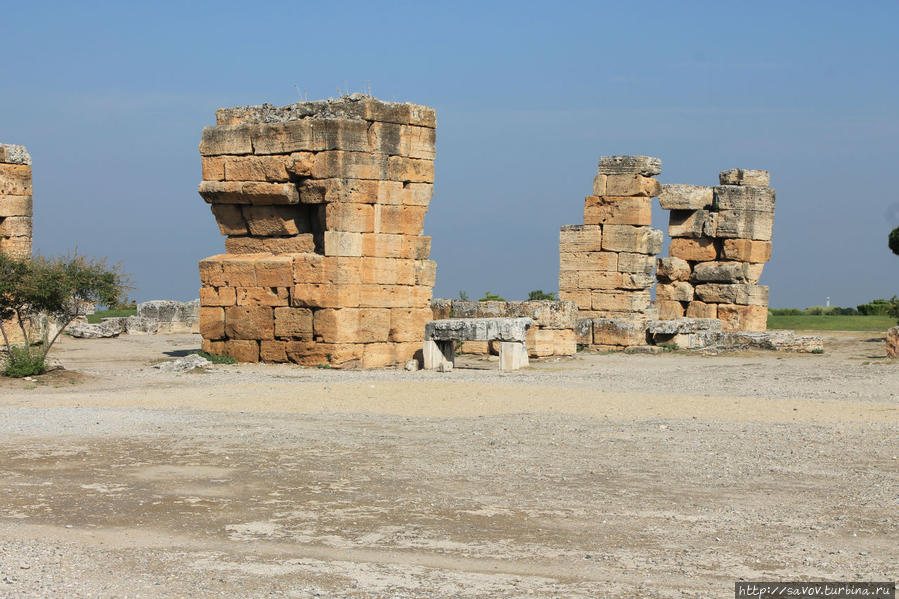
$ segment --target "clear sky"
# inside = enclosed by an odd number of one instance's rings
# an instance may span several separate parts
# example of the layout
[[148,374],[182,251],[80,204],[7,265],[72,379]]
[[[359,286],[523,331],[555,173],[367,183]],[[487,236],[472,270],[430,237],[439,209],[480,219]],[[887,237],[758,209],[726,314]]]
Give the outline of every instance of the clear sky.
[[[600,154],[646,154],[663,158],[662,183],[716,184],[718,171],[736,167],[768,169],[777,194],[773,258],[763,274],[774,307],[824,304],[851,305],[899,293],[899,259],[886,248],[888,231],[899,224],[899,194],[892,177],[899,159],[899,2],[792,2],[299,2],[5,2],[0,23],[0,142],[26,144],[34,159],[35,249],[50,256],[72,250],[121,262],[134,281],[134,299],[190,299],[198,295],[197,260],[225,250],[213,218],[196,190],[201,177],[198,144],[202,127],[213,124],[216,107],[334,97],[342,92],[371,91],[379,98],[432,105],[438,116],[435,196],[425,225],[439,269],[435,296],[455,297],[461,289],[476,298],[487,289],[514,300],[537,288],[558,289],[558,227],[579,222]],[[666,230],[667,217],[657,206],[656,226]]]

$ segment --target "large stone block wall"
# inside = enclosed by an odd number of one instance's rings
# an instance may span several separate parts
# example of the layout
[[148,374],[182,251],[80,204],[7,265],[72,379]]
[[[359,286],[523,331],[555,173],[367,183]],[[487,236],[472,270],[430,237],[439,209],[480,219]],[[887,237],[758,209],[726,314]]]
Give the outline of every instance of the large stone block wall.
[[[476,301],[441,299],[436,299],[431,302],[434,319],[459,318],[530,318],[535,322],[527,331],[526,344],[529,357],[536,358],[553,356],[574,355],[577,350],[577,341],[575,335],[578,311],[577,305],[569,301],[538,300],[520,301]],[[498,342],[464,341],[460,349],[461,353],[482,354],[499,354]]]
[[764,265],[771,258],[775,191],[769,187],[768,171],[733,169],[719,173],[720,186],[664,185],[659,199],[662,208],[669,210],[669,234],[671,238],[669,257],[659,259],[657,277],[659,282],[656,292],[660,320],[684,317],[720,319],[724,331],[766,331],[769,294],[768,286],[758,285]]
[[434,110],[425,106],[385,102],[368,97],[351,96],[329,101],[299,103],[282,107],[264,105],[217,110],[217,126],[204,128],[200,149],[204,168],[199,193],[209,204],[225,240],[226,252],[200,261],[201,293],[200,325],[204,350],[245,361],[292,362],[309,365],[327,364],[338,367],[380,367],[407,360],[421,349],[425,325],[432,317],[430,303],[437,265],[429,259],[431,237],[423,236],[423,225],[433,191],[436,123]]
[[31,256],[33,227],[32,222],[32,180],[31,157],[24,146],[0,144],[0,251],[15,257],[24,258]]
[[663,233],[652,227],[652,198],[659,194],[661,188],[654,176],[661,172],[661,159],[643,156],[605,156],[600,158],[592,194],[585,199],[583,225],[563,226],[560,232],[560,256],[559,299],[576,302],[578,309],[577,343],[594,346],[629,346],[645,338],[645,322],[655,318],[650,291],[655,282],[655,255],[661,252]]

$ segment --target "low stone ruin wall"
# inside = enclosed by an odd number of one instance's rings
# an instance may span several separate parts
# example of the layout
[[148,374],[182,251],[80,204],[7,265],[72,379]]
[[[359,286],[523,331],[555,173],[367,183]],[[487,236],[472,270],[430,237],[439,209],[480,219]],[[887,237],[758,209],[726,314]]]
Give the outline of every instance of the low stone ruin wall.
[[155,300],[137,304],[137,315],[126,317],[111,317],[102,319],[99,323],[88,323],[85,319],[70,325],[66,332],[72,336],[78,338],[110,338],[125,334],[135,335],[199,333],[199,319],[200,299],[186,302],[168,300]]
[[[577,319],[577,306],[574,302],[566,301],[537,300],[527,301],[487,301],[483,302],[462,300],[436,299],[430,303],[434,319],[461,318],[530,318],[535,322],[527,331],[526,344],[529,357],[536,358],[554,356],[566,356],[575,354],[577,349],[575,330]],[[499,355],[498,342],[463,341],[459,351],[463,353],[487,355],[488,354]]]
[[764,265],[771,258],[775,192],[769,185],[768,171],[734,169],[720,172],[720,186],[664,185],[659,198],[662,208],[669,210],[669,234],[671,238],[669,257],[658,260],[657,304],[660,319],[685,317],[700,318],[715,318],[722,321],[724,331],[765,331],[767,321],[769,288],[758,284]]
[[201,294],[200,327],[206,352],[230,356],[242,362],[292,362],[308,365],[373,368],[403,363],[422,349],[425,325],[432,317],[429,305],[437,267],[429,258],[431,239],[423,235],[423,224],[433,192],[436,122],[435,111],[425,106],[385,102],[369,97],[352,96],[329,101],[304,102],[282,107],[267,105],[219,109],[216,126],[204,128],[200,149],[204,176],[198,192],[210,205],[225,240],[226,253],[200,261]]
[[32,247],[32,162],[30,154],[24,146],[0,144],[0,252],[19,258],[31,257]]

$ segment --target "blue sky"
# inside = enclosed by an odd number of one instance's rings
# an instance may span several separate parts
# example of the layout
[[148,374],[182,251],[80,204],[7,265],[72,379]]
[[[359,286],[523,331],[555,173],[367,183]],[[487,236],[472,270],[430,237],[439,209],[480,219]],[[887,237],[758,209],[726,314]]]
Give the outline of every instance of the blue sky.
[[[438,110],[436,191],[425,226],[439,270],[435,295],[449,297],[465,289],[473,298],[488,289],[513,300],[533,289],[558,289],[558,227],[579,222],[600,154],[647,154],[663,158],[662,183],[716,184],[719,170],[737,167],[768,169],[778,194],[773,256],[763,275],[775,307],[823,304],[851,305],[899,293],[899,259],[886,248],[888,231],[899,224],[899,194],[890,178],[899,157],[899,82],[897,78],[899,2],[762,2],[577,2],[329,3],[220,1],[180,3],[6,3],[0,28],[5,50],[0,69],[0,142],[26,144],[34,157],[35,246],[43,254],[78,252],[121,262],[134,281],[134,299],[188,299],[198,296],[197,260],[223,251],[223,239],[196,189],[201,177],[198,144],[202,127],[213,124],[216,107],[334,97],[343,91],[371,91],[382,99],[423,103]],[[666,230],[667,216],[658,208],[655,226]]]

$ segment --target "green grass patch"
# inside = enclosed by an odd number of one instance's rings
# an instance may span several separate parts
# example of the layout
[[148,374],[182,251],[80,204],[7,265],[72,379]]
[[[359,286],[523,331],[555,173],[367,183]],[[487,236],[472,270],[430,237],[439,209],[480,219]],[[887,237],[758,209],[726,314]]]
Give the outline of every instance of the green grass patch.
[[212,354],[200,350],[200,351],[192,352],[208,360],[214,364],[236,364],[237,360],[231,357]]
[[767,322],[770,329],[808,330],[829,331],[861,331],[882,332],[898,324],[894,317],[880,315],[868,316],[814,315],[787,315],[773,316],[769,315]]
[[137,312],[136,308],[130,308],[128,309],[117,309],[96,311],[94,314],[87,315],[87,319],[88,323],[95,324],[100,323],[103,318],[118,317],[124,317],[135,316]]

